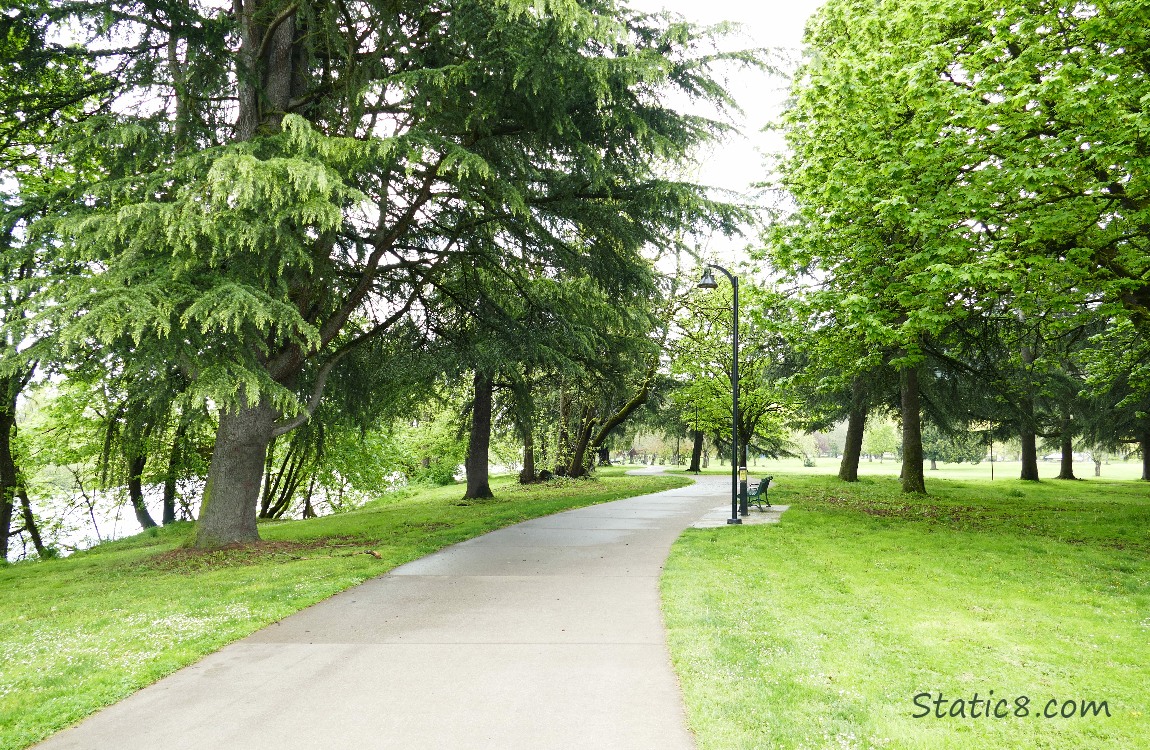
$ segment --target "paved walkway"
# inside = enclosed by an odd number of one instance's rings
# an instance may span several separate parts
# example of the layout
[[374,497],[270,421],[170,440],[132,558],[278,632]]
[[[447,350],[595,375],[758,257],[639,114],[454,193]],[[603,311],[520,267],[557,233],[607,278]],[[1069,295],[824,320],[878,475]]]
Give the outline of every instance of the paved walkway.
[[44,750],[113,748],[117,750],[315,749],[320,748],[435,750],[686,750],[694,747],[665,643],[658,588],[659,574],[670,547],[681,531],[721,504],[729,491],[729,478],[703,476],[694,486],[588,507],[522,523],[460,544],[401,567],[262,630],[145,689],[38,746]]

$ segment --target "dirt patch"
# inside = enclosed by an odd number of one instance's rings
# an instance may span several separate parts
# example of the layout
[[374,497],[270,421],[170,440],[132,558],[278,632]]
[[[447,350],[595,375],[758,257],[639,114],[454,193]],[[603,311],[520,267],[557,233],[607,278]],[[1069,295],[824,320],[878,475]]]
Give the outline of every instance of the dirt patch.
[[[808,499],[817,504],[860,513],[879,518],[936,525],[954,530],[975,532],[990,531],[1047,539],[1073,546],[1097,547],[1123,551],[1150,550],[1150,544],[1127,536],[1127,532],[1114,529],[1099,528],[1095,536],[1089,535],[1098,514],[1102,512],[1097,505],[1038,503],[1003,504],[998,507],[973,504],[929,502],[923,499],[905,501],[888,498],[851,497],[827,492],[813,494]],[[1088,534],[1083,535],[1083,526]]]
[[368,548],[372,545],[368,540],[352,537],[330,537],[299,542],[295,541],[262,541],[249,544],[236,544],[209,551],[186,548],[180,548],[155,555],[142,563],[146,568],[163,572],[197,572],[209,569],[264,564],[271,562],[289,562],[320,557],[349,556],[355,554],[367,554],[378,558],[379,554]]
[[451,522],[431,521],[417,522],[405,524],[407,528],[417,529],[426,532],[432,532],[452,528],[457,525]]
[[985,521],[989,514],[983,509],[971,507],[922,503],[877,502],[860,498],[847,498],[836,496],[825,496],[818,498],[829,505],[855,510],[874,517],[895,518],[910,520],[928,520],[965,525]]

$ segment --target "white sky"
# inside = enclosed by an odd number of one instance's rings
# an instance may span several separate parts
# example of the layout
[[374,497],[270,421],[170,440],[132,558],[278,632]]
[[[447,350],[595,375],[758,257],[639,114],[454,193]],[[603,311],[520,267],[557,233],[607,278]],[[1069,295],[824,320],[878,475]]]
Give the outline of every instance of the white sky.
[[[701,165],[695,177],[700,183],[747,193],[754,183],[763,181],[766,176],[765,153],[778,151],[783,144],[777,135],[761,132],[763,127],[778,116],[785,99],[789,78],[759,72],[732,70],[727,85],[737,99],[745,114],[741,123],[742,135],[717,144]],[[798,60],[805,22],[824,0],[693,0],[630,0],[629,5],[638,10],[653,12],[664,9],[680,14],[690,21],[709,25],[729,20],[742,25],[741,33],[728,44],[732,48],[765,47],[775,49],[794,60]],[[717,237],[709,249],[731,259],[750,238],[731,243]]]

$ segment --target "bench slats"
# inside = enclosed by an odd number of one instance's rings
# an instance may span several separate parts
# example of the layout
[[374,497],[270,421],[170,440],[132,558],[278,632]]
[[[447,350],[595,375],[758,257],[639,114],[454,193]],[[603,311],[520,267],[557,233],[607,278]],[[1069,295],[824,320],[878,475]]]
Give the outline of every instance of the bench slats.
[[756,505],[760,510],[765,512],[766,508],[773,507],[769,501],[768,496],[768,491],[770,483],[773,479],[773,475],[763,478],[748,494],[748,503]]

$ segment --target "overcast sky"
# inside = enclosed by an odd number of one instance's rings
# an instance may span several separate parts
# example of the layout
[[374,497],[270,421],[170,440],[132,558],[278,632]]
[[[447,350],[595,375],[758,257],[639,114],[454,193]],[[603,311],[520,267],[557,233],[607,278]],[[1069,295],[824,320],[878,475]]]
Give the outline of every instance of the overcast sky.
[[[787,79],[759,72],[732,71],[728,84],[745,113],[741,126],[744,136],[730,138],[727,142],[717,145],[694,177],[704,184],[745,192],[765,177],[763,152],[781,149],[781,141],[775,136],[761,132],[762,128],[777,116],[785,98]],[[809,16],[822,4],[822,0],[630,0],[631,7],[646,11],[670,10],[698,23],[709,24],[730,21],[742,24],[741,35],[733,41],[732,47],[763,47],[777,49],[794,59],[798,58],[804,26]]]

